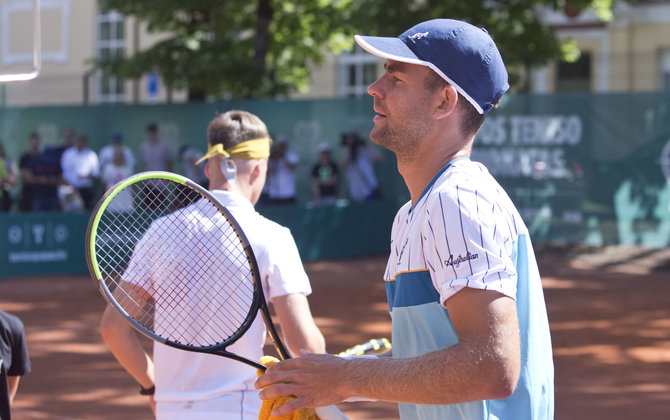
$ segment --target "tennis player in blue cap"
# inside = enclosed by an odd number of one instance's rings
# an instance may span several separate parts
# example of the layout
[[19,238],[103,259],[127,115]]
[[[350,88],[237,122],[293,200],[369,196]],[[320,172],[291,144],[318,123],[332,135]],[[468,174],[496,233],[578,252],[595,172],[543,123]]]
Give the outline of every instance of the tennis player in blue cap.
[[368,52],[385,59],[385,73],[367,89],[374,100],[374,124],[369,138],[395,153],[399,170],[412,197],[398,212],[393,223],[388,264],[384,276],[392,324],[393,357],[344,360],[325,355],[308,355],[274,365],[257,382],[262,398],[293,394],[296,398],[274,411],[278,416],[302,407],[324,406],[356,397],[399,402],[400,419],[506,419],[511,420],[552,419],[554,405],[552,347],[541,280],[527,228],[511,200],[483,165],[470,160],[472,145],[487,113],[494,109],[509,88],[506,68],[492,37],[483,29],[458,20],[438,19],[418,24],[395,38],[356,36],[356,42]]

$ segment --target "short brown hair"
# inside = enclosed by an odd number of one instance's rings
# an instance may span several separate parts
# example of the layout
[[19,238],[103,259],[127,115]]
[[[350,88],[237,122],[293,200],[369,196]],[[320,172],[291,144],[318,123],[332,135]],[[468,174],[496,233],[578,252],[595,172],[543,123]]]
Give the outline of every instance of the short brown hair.
[[207,138],[210,145],[222,143],[225,149],[229,149],[245,141],[261,138],[269,138],[269,133],[267,127],[260,118],[253,114],[245,111],[237,110],[232,110],[221,114],[214,118],[210,123],[207,130]]
[[[485,115],[478,112],[471,103],[464,98],[459,92],[459,96],[458,105],[461,109],[463,118],[462,119],[461,129],[464,134],[469,135],[475,135],[481,127],[484,121]],[[448,82],[434,71],[430,71],[424,82],[424,86],[426,90],[437,90],[450,85]]]

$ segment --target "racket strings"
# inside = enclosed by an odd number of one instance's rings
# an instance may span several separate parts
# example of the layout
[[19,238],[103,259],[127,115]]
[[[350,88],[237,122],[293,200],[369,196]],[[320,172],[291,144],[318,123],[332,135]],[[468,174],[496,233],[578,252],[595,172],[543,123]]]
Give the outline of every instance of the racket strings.
[[132,211],[120,212],[106,212],[100,220],[96,241],[97,251],[106,284],[119,305],[140,324],[150,331],[170,341],[189,345],[206,346],[216,345],[229,340],[237,333],[248,317],[255,298],[253,273],[250,268],[246,252],[235,230],[217,208],[197,191],[180,187],[172,189],[163,188],[160,195],[147,192],[151,186],[139,182],[130,186],[134,207]]

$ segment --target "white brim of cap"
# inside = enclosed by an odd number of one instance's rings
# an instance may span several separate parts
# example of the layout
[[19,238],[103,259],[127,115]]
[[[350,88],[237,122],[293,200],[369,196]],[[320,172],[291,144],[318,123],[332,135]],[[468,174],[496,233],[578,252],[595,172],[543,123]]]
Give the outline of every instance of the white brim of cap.
[[400,38],[394,37],[380,37],[355,35],[355,40],[359,46],[368,52],[381,58],[429,67],[444,79],[458,91],[480,114],[484,113],[480,105],[458,85],[432,63],[419,59]]

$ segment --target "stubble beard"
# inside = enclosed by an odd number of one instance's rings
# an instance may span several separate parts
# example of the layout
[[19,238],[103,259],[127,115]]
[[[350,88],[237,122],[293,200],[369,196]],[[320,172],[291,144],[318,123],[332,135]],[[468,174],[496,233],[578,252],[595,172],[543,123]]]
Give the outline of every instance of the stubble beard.
[[411,126],[404,124],[397,127],[391,127],[387,124],[381,127],[374,126],[370,134],[370,138],[373,143],[386,148],[395,154],[398,160],[408,161],[412,161],[416,160],[419,154],[419,146],[427,132],[426,127],[419,124],[414,124]]

